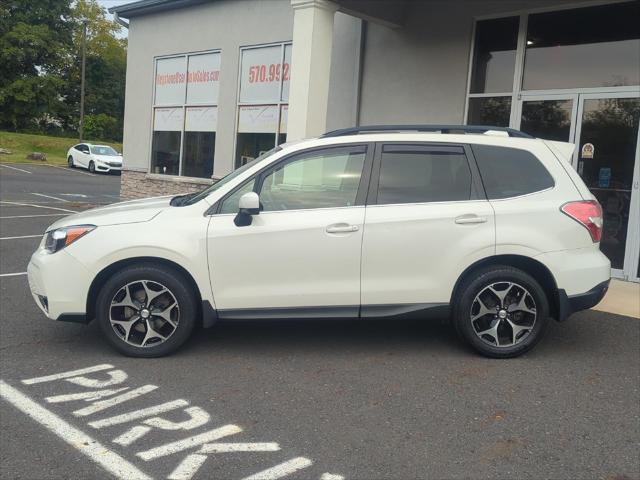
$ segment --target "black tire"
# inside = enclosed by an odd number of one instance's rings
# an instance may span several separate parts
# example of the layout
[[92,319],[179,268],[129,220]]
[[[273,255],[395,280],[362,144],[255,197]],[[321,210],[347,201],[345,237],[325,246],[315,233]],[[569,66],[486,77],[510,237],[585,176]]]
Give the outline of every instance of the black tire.
[[68,167],[71,168],[75,168],[75,166],[74,161],[72,156],[70,155],[68,158]]
[[[127,267],[113,275],[103,286],[97,298],[96,311],[96,319],[104,337],[117,350],[127,356],[149,358],[164,356],[172,353],[188,340],[192,333],[196,323],[199,310],[196,296],[190,287],[190,282],[180,273],[168,267],[151,264],[141,264]],[[137,346],[126,342],[112,327],[110,319],[111,303],[115,296],[128,284],[143,280],[165,286],[173,296],[179,307],[179,317],[175,328],[169,336],[161,343],[144,346]]]
[[[511,358],[521,355],[531,349],[542,337],[548,321],[549,311],[549,302],[544,290],[532,276],[523,271],[513,267],[501,265],[495,265],[476,271],[462,282],[458,289],[454,299],[453,322],[458,333],[462,339],[477,351],[483,355],[494,358]],[[491,343],[492,335],[479,336],[476,330],[485,331],[482,322],[491,322],[488,326],[495,326],[496,322],[503,322],[500,332],[513,335],[514,330],[506,319],[500,320],[497,312],[501,309],[496,304],[496,314],[489,313],[471,322],[473,312],[479,313],[479,305],[476,301],[476,296],[480,295],[487,287],[501,283],[506,284],[497,286],[503,289],[508,282],[516,284],[514,296],[521,292],[517,287],[523,287],[529,293],[528,301],[535,301],[535,317],[533,321],[530,313],[521,313],[519,319],[529,320],[523,324],[531,323],[531,330],[518,333],[519,337],[508,339],[514,344],[505,346],[497,346]],[[518,313],[509,313],[511,320],[516,320],[512,316]],[[507,294],[506,299],[512,298]]]
[[88,164],[88,169],[90,173],[94,174],[96,173],[95,169],[95,165],[93,161],[90,161],[89,166]]

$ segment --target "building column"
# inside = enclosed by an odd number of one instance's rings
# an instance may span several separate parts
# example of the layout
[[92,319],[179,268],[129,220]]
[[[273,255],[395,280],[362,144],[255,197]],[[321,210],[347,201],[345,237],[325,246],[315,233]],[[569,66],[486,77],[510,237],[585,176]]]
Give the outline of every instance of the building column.
[[334,17],[338,6],[330,0],[290,0],[294,11],[293,38],[287,131],[287,140],[296,140],[320,135],[326,131],[326,125],[329,89]]

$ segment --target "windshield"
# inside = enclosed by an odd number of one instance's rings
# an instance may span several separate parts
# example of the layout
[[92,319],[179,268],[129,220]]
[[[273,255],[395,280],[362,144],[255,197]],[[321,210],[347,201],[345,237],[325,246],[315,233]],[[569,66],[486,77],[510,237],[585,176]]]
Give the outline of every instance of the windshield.
[[111,147],[109,146],[92,146],[91,149],[93,154],[99,155],[110,156],[119,156],[118,152]]
[[277,145],[276,147],[264,153],[255,159],[249,162],[228,174],[206,189],[192,196],[190,196],[180,205],[190,205],[196,203],[223,186],[253,166],[269,157],[283,148]]

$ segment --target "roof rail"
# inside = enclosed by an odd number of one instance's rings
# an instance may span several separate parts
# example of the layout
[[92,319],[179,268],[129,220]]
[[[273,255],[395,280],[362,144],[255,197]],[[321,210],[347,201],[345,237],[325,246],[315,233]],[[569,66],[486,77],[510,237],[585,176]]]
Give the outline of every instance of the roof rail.
[[371,125],[347,128],[330,131],[322,135],[320,138],[336,137],[366,133],[380,133],[406,131],[417,132],[462,133],[470,133],[483,134],[490,131],[497,131],[507,133],[509,137],[534,138],[530,135],[515,129],[503,127],[474,125],[449,125],[427,124],[419,125]]

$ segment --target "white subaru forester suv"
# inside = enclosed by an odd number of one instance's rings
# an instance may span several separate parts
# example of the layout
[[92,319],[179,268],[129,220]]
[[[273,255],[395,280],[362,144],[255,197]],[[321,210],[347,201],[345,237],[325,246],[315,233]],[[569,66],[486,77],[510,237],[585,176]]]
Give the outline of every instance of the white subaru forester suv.
[[304,318],[380,318],[387,317],[450,318],[462,339],[482,354],[493,357],[514,357],[530,349],[541,337],[549,318],[562,321],[572,313],[598,304],[608,289],[611,262],[598,250],[602,229],[602,209],[570,163],[574,145],[532,138],[516,130],[466,126],[371,126],[334,131],[315,139],[280,146],[231,173],[201,193],[124,202],[68,216],[50,226],[28,267],[29,285],[36,303],[51,320],[87,322],[95,317],[106,339],[123,354],[142,357],[167,355],[186,341],[197,326],[209,327],[218,320]]

